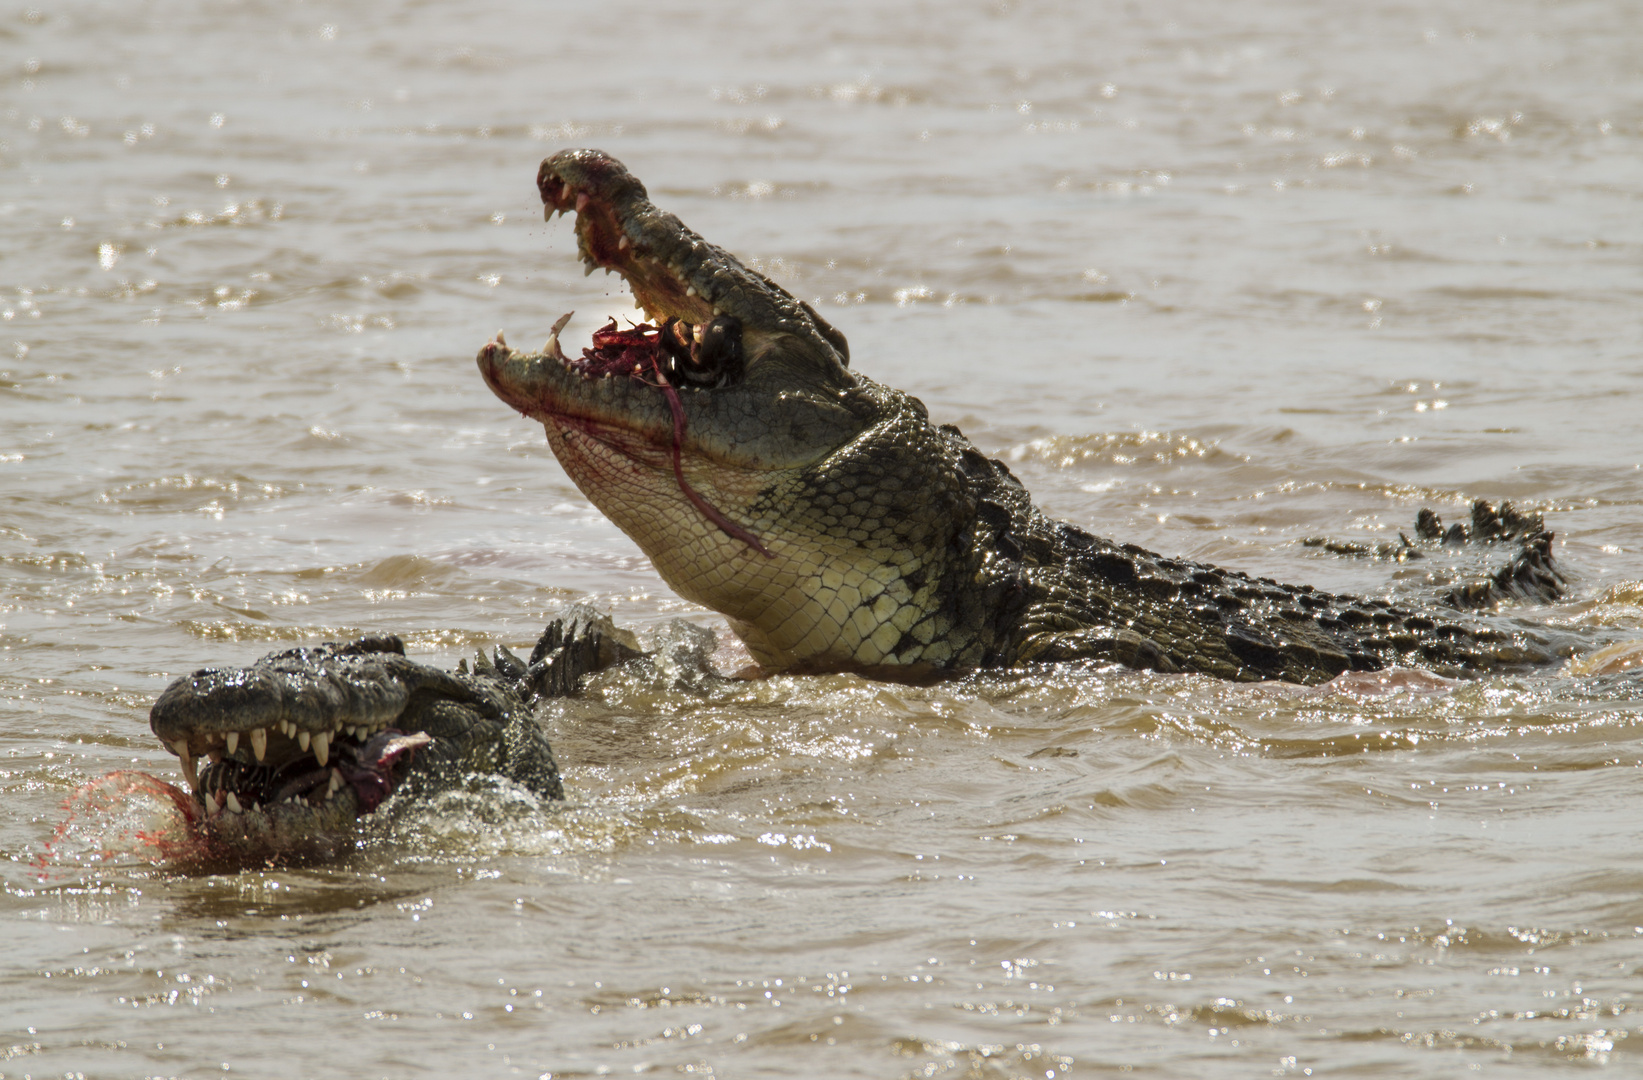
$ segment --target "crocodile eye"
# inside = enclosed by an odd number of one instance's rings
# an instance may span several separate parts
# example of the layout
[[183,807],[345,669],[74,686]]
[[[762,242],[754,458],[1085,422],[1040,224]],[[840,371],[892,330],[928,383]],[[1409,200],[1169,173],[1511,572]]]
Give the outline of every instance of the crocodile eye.
[[701,387],[722,387],[739,380],[744,370],[741,322],[734,317],[720,315],[706,323],[695,326],[691,333],[692,340],[686,357],[675,356],[674,371],[685,384]]

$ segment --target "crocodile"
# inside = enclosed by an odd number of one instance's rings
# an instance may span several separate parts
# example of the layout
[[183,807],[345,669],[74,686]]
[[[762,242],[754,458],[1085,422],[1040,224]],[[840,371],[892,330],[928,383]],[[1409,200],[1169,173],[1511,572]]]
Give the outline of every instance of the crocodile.
[[1477,538],[1516,545],[1505,570],[1459,591],[1463,600],[1429,611],[1257,577],[1107,539],[1043,514],[1005,463],[981,453],[954,425],[932,422],[922,401],[851,369],[847,339],[812,307],[652,204],[642,183],[607,153],[566,149],[542,161],[536,180],[546,219],[570,213],[583,266],[620,274],[647,320],[624,328],[611,319],[574,358],[559,343],[570,315],[558,320],[541,351],[518,351],[498,332],[476,357],[484,381],[503,402],[543,425],[557,460],[590,501],[636,542],[676,593],[723,614],[762,670],[804,673],[848,671],[891,680],[922,681],[984,668],[1086,660],[1239,680],[1317,684],[1346,672],[1409,665],[1455,674],[1542,665],[1570,652],[1540,627],[1466,614],[1509,598],[1552,599],[1564,588],[1542,520],[1481,503]]
[[527,661],[503,647],[449,672],[408,658],[398,636],[376,635],[271,653],[247,667],[205,668],[175,680],[159,695],[150,712],[150,729],[178,759],[189,790],[175,797],[198,844],[187,849],[203,860],[244,862],[326,859],[356,844],[359,821],[381,810],[392,797],[424,799],[474,773],[500,774],[546,801],[563,799],[563,785],[551,747],[533,711],[535,702],[572,693],[583,676],[640,655],[634,637],[585,605],[576,605],[550,623]]

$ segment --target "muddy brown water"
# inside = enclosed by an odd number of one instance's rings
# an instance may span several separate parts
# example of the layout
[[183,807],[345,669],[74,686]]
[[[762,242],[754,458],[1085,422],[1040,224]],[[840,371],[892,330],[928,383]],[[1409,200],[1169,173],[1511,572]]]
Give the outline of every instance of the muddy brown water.
[[566,222],[545,226],[531,185],[539,158],[563,146],[599,145],[630,164],[663,206],[817,304],[849,338],[858,369],[909,390],[1018,472],[1048,510],[1100,534],[1292,581],[1406,599],[1429,593],[1428,568],[1334,558],[1303,538],[1392,539],[1427,504],[1452,517],[1477,496],[1543,509],[1575,585],[1568,603],[1519,613],[1599,642],[1643,641],[1643,212],[1643,21],[1626,5],[1520,2],[1340,3],[579,5],[492,3],[40,3],[0,11],[0,843],[0,1076],[571,1076],[1154,1077],[1543,1075],[1569,1067],[1636,1073],[1643,966],[1639,684],[1621,660],[1393,693],[1305,692],[1111,670],[989,675],[918,689],[848,678],[774,678],[698,695],[614,676],[545,714],[572,799],[554,808],[485,780],[371,831],[357,856],[325,867],[182,876],[77,833],[48,849],[71,790],[118,768],[177,776],[145,725],[148,704],[178,673],[355,632],[400,632],[418,656],[447,665],[483,645],[527,646],[562,602],[588,597],[645,631],[676,615],[724,626],[678,598],[562,475],[541,436],[480,385],[472,355],[499,326],[522,343],[574,308],[571,341],[626,305],[616,278],[582,278]]

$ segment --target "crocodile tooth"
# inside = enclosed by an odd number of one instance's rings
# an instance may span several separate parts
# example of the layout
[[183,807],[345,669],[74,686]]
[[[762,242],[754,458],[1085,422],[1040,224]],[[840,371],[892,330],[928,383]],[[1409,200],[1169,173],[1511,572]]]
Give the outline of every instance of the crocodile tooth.
[[178,749],[182,771],[189,780],[191,790],[197,791],[199,787],[198,769],[197,764],[188,751],[186,740],[179,740],[172,746]]
[[230,755],[234,754],[237,749],[239,738],[239,733],[230,731],[225,738],[226,753]]
[[544,221],[551,222],[554,216],[555,210],[553,206],[544,204]]
[[495,340],[498,345],[506,348],[505,334],[503,330],[499,329],[495,336]]
[[225,792],[225,799],[226,805],[230,811],[236,814],[243,814],[244,810],[235,793],[232,790]]
[[624,235],[619,238],[618,245],[618,250],[626,250],[631,246],[628,238]]
[[332,796],[343,787],[345,782],[339,770],[334,768],[331,770],[327,792],[327,798]]
[[309,750],[312,737],[308,731],[304,730],[298,732],[297,739],[300,749],[305,752]]
[[692,297],[696,296],[696,291],[693,286],[687,286],[686,293],[686,297]]
[[265,727],[257,727],[250,732],[250,740],[254,756],[257,761],[263,761],[266,755],[268,733]]
[[583,212],[589,201],[589,197],[585,192],[577,194],[576,201],[576,210],[579,214]]
[[570,312],[560,317],[552,327],[549,338],[543,348],[543,353],[563,362],[568,362],[568,358],[564,354],[559,344],[559,334],[568,323],[575,312]]
[[210,792],[206,796],[210,813],[219,813],[223,805],[222,792]]
[[313,751],[320,766],[325,766],[328,762],[330,734],[325,732],[318,732],[313,735],[311,739]]
[[589,263],[585,264],[584,277],[591,276],[597,265],[589,261]]

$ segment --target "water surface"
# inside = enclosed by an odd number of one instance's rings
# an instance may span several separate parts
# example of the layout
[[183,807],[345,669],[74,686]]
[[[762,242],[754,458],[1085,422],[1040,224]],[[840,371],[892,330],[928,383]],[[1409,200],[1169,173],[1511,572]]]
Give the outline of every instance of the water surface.
[[777,678],[695,693],[610,675],[544,715],[571,792],[562,809],[484,781],[376,830],[340,865],[187,877],[71,839],[39,870],[70,791],[116,768],[176,775],[145,723],[151,699],[179,673],[360,632],[399,632],[419,658],[445,665],[493,643],[526,648],[560,604],[588,597],[644,631],[681,614],[722,631],[723,621],[680,600],[563,476],[540,433],[484,390],[471,358],[499,326],[519,345],[574,308],[573,341],[628,303],[616,278],[582,277],[567,223],[543,224],[532,184],[539,159],[565,146],[600,146],[628,163],[660,203],[820,308],[849,337],[856,368],[915,394],[1020,474],[1047,510],[1100,534],[1285,580],[1411,601],[1434,591],[1426,568],[1327,556],[1303,538],[1393,539],[1425,504],[1452,518],[1480,496],[1544,511],[1575,585],[1568,603],[1518,614],[1602,642],[1643,638],[1643,330],[1643,22],[1628,8],[1593,3],[1241,4],[578,5],[44,3],[0,15],[0,674],[3,1076],[1061,1076],[1542,1075],[1565,1066],[1636,1070],[1643,914],[1638,676],[1591,665],[1394,693],[1309,692],[1113,670],[987,675],[914,690],[849,677]]

